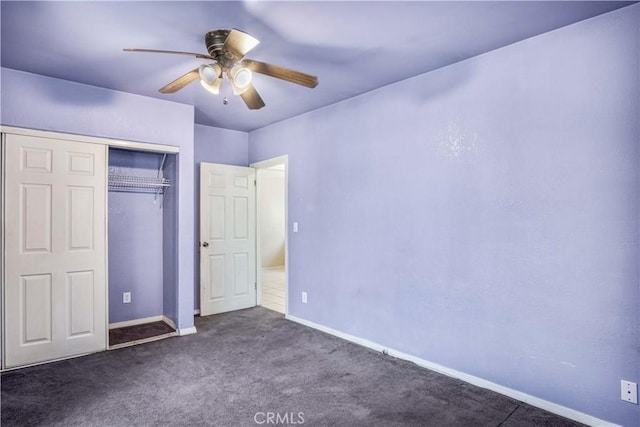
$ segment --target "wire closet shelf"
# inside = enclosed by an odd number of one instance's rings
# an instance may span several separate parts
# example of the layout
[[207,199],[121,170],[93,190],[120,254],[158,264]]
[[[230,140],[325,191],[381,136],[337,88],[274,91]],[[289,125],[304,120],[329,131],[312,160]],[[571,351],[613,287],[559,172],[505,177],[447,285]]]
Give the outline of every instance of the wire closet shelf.
[[160,167],[158,168],[157,177],[151,177],[124,175],[112,174],[108,176],[108,191],[126,192],[149,193],[155,194],[154,203],[155,203],[158,195],[164,194],[164,189],[171,186],[170,180],[163,177],[162,173],[167,156],[164,153]]
[[109,191],[132,192],[137,192],[162,194],[165,188],[170,186],[171,184],[170,180],[162,177],[146,177],[117,175],[109,175],[108,180],[108,187]]

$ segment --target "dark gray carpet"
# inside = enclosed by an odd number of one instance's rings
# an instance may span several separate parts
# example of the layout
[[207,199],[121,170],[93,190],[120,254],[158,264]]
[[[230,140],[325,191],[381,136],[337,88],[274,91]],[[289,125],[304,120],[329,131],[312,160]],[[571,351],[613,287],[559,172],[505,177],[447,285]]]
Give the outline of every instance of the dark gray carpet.
[[249,426],[278,424],[320,426],[574,426],[579,424],[511,399],[367,349],[286,320],[276,313],[261,308],[196,319],[198,334],[173,338],[54,363],[2,373],[1,420],[2,426],[68,426],[72,425],[95,426]]

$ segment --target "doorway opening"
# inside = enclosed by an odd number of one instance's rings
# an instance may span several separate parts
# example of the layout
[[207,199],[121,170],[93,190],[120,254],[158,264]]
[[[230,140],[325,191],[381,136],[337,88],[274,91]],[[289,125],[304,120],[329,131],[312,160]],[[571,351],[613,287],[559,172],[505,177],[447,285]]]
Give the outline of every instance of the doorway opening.
[[288,314],[288,253],[287,248],[288,214],[288,157],[287,155],[252,164],[250,166],[256,169],[257,186],[256,191],[256,205],[257,217],[256,226],[257,250],[256,254],[257,268],[257,304],[283,314]]

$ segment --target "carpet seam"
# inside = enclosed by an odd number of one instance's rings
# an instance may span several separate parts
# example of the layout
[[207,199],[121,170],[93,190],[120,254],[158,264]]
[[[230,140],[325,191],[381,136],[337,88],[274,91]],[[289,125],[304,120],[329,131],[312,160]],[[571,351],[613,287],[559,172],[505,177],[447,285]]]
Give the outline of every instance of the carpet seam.
[[505,422],[507,422],[510,417],[514,414],[516,410],[520,408],[520,404],[517,404],[515,408],[511,411],[503,421],[499,423],[497,427],[499,427],[503,426]]

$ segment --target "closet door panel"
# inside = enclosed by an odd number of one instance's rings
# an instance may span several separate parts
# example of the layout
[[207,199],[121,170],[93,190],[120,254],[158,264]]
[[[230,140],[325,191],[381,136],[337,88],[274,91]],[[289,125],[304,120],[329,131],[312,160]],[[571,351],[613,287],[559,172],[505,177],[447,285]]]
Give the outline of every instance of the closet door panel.
[[81,175],[94,176],[95,170],[95,156],[90,153],[68,152],[67,155],[68,162],[67,162],[69,174],[76,174]]
[[13,367],[102,350],[106,347],[106,146],[19,135],[6,135],[5,142],[5,299],[5,367]]
[[27,171],[45,173],[52,173],[52,163],[53,151],[52,149],[29,147],[20,147],[20,162],[22,171]]
[[23,315],[20,318],[21,345],[35,344],[41,342],[50,342],[52,338],[51,303],[52,291],[52,282],[50,274],[41,274],[39,275],[29,275],[21,277],[20,302],[20,310]]
[[52,197],[50,185],[34,184],[21,184],[21,200],[18,206],[18,227],[20,231],[21,245],[22,254],[33,253],[51,253],[52,227],[52,211],[51,207]]
[[84,336],[93,334],[95,328],[93,316],[93,302],[95,297],[93,293],[95,288],[94,275],[94,271],[81,271],[67,273],[67,302],[69,309],[68,313],[69,317],[67,338]]
[[66,228],[68,233],[67,240],[67,251],[92,250],[94,237],[93,231],[95,222],[94,213],[94,207],[95,203],[94,190],[92,187],[88,187],[68,186],[66,196],[68,208],[67,223]]

